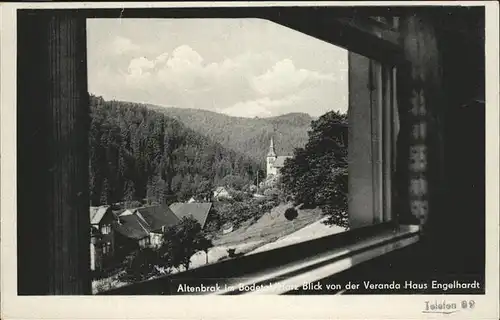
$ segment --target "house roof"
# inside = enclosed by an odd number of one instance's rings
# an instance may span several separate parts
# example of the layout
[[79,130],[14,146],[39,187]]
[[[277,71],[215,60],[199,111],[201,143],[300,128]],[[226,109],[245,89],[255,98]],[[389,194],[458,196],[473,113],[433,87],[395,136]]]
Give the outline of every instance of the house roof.
[[115,217],[117,217],[124,213],[127,210],[125,209],[121,209],[117,210],[112,210],[113,213]]
[[164,205],[158,206],[153,206],[138,208],[136,209],[142,216],[149,226],[150,230],[152,231],[160,229],[164,226],[169,226],[174,225],[179,222],[180,219],[176,216],[168,206]]
[[180,219],[184,217],[191,216],[198,221],[203,228],[207,220],[208,215],[210,210],[212,206],[212,203],[181,203],[177,202],[170,205],[170,208],[176,216]]
[[214,192],[216,193],[227,192],[226,188],[222,186],[218,187],[217,187]]
[[146,221],[142,217],[135,214],[123,214],[119,216],[119,221],[113,221],[113,228],[119,233],[128,238],[134,239],[138,240],[149,236],[149,232],[148,227]]
[[215,198],[222,197],[227,198],[231,198],[231,196],[226,188],[221,186],[222,187],[217,187],[214,192],[214,196]]
[[124,210],[119,216],[119,222],[114,222],[113,226],[116,230],[118,232],[126,237],[139,240],[147,236],[152,232],[160,230],[164,226],[168,226],[175,225],[180,220],[171,210],[168,206],[164,205],[162,206],[153,206],[130,209]]
[[284,163],[286,159],[294,157],[292,156],[278,156],[274,162],[273,165],[274,167],[278,167],[279,168],[284,166]]
[[91,206],[90,209],[90,223],[93,224],[99,224],[102,219],[110,207],[110,206],[105,205],[107,206],[101,206],[95,207]]

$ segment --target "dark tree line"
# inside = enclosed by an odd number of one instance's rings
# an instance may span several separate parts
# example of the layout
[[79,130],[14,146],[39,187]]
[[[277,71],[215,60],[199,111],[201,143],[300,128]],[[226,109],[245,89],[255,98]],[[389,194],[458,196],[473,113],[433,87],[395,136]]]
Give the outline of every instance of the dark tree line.
[[347,202],[348,189],[347,184],[348,171],[347,150],[347,115],[334,111],[330,111],[311,123],[311,129],[308,133],[309,139],[304,148],[297,148],[294,153],[294,157],[285,161],[280,180],[284,192],[293,197],[296,203],[308,206],[320,206],[324,212],[330,216],[329,222],[341,226],[348,227]]
[[253,183],[260,166],[246,156],[225,148],[221,145],[190,129],[177,120],[169,117],[138,104],[115,101],[105,101],[102,97],[90,96],[91,121],[89,145],[90,151],[90,183],[91,205],[109,204],[119,202],[141,201],[145,199],[158,203],[185,199],[193,195],[203,195],[210,196],[213,187],[223,182],[226,176],[237,176],[244,183]]

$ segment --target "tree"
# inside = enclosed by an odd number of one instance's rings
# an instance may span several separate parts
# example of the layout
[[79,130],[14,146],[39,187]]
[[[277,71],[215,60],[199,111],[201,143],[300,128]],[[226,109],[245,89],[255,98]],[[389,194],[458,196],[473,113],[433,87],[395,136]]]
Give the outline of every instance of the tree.
[[275,188],[276,187],[272,187],[267,189],[262,193],[267,197],[268,197],[272,199],[278,199],[280,193],[279,189]]
[[208,251],[213,245],[211,240],[204,236],[200,235],[199,239],[197,240],[198,248],[200,251],[204,251],[206,258],[206,264],[208,264]]
[[152,276],[155,272],[155,266],[162,264],[159,258],[158,252],[150,248],[143,248],[133,253],[126,258],[125,263],[125,270],[128,276],[132,278],[132,280],[137,281],[145,280]]
[[107,205],[110,197],[110,193],[108,180],[106,177],[103,182],[101,194],[100,201],[101,206],[102,205]]
[[170,266],[175,267],[182,265],[187,270],[189,269],[191,256],[197,252],[202,250],[206,252],[212,245],[211,241],[207,239],[203,232],[200,224],[193,217],[183,217],[183,219],[177,224],[166,229],[164,233],[162,246],[160,248],[160,253],[168,262]]
[[197,197],[201,200],[210,200],[210,199],[212,196],[213,185],[212,184],[209,180],[203,180],[198,184],[196,192],[197,193]]
[[240,202],[248,199],[249,197],[250,196],[246,193],[242,191],[235,190],[231,190],[229,191],[231,198],[232,196],[233,201],[238,202]]
[[245,184],[246,181],[241,177],[233,174],[229,174],[224,177],[221,182],[224,186],[228,186],[235,189],[240,190],[242,189]]
[[298,213],[296,209],[292,207],[292,208],[287,208],[284,214],[285,218],[290,221],[293,221],[296,217],[297,219]]
[[311,123],[312,128],[309,133],[309,139],[304,148],[297,148],[293,158],[286,160],[281,172],[280,182],[285,192],[293,198],[296,204],[304,204],[308,206],[318,206],[331,217],[327,222],[348,228],[347,209],[347,147],[346,143],[347,121],[347,115],[332,110]]

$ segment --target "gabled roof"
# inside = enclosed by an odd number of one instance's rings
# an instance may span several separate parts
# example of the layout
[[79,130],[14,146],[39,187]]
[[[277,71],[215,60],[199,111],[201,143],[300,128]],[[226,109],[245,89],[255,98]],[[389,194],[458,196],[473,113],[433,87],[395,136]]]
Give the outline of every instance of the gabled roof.
[[113,224],[115,230],[126,237],[138,240],[148,236],[152,232],[160,230],[162,227],[174,225],[180,220],[171,210],[168,206],[164,205],[160,206],[153,206],[130,209],[124,210],[119,216],[120,221]]
[[227,189],[226,188],[221,186],[222,187],[217,187],[214,192],[213,196],[216,198],[222,197],[225,198],[232,198]]
[[222,186],[218,187],[217,187],[214,192],[216,193],[227,192],[226,188]]
[[191,216],[198,221],[203,228],[207,220],[208,215],[210,210],[212,206],[212,203],[176,203],[170,204],[170,208],[176,216],[180,219],[184,217]]
[[273,165],[274,167],[278,167],[279,168],[284,166],[284,163],[286,159],[294,157],[292,156],[278,156],[274,162]]
[[149,232],[146,221],[139,216],[135,214],[125,214],[119,216],[119,222],[114,220],[113,224],[113,228],[119,233],[128,238],[139,240],[148,236],[150,232]]
[[164,226],[170,226],[174,225],[179,222],[180,219],[176,216],[168,206],[164,205],[158,206],[153,206],[138,208],[136,209],[148,224],[150,230],[153,231],[161,229]]
[[110,207],[111,206],[106,205],[104,206],[92,207],[91,205],[90,210],[90,223],[93,224],[99,224],[102,219]]

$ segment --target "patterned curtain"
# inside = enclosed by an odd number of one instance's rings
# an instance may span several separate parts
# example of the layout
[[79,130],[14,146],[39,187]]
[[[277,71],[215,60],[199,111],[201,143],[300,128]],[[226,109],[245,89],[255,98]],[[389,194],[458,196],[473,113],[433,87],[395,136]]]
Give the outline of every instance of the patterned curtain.
[[401,18],[400,22],[401,42],[407,62],[398,72],[398,83],[399,109],[401,128],[398,139],[398,168],[396,185],[399,201],[398,206],[400,214],[399,219],[401,223],[420,224],[424,235],[428,232],[431,225],[432,212],[439,210],[443,183],[443,129],[442,116],[443,112],[442,81],[441,67],[437,40],[432,18],[422,14],[413,14]]

